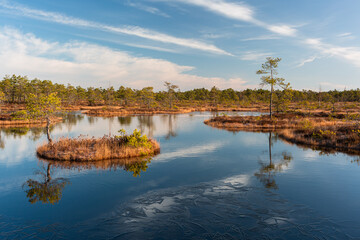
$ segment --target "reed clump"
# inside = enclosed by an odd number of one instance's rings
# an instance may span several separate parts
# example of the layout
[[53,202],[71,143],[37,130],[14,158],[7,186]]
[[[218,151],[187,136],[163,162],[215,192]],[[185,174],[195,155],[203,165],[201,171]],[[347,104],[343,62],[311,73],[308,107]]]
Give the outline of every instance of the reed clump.
[[45,144],[37,148],[37,153],[39,157],[52,160],[71,161],[95,161],[113,159],[120,159],[152,155],[160,152],[160,146],[154,139],[148,139],[146,135],[141,135],[141,132],[135,129],[132,135],[126,135],[125,130],[120,130],[120,136],[105,136],[101,138],[90,138],[82,136],[75,138],[62,138],[55,142]]

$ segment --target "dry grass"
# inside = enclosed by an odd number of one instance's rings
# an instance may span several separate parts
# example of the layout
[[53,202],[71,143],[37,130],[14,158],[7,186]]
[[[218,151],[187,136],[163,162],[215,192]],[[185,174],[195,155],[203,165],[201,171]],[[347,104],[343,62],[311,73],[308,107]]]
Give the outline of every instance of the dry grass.
[[[1,114],[0,117],[0,126],[3,127],[35,127],[46,126],[46,119],[11,119],[11,116],[8,114]],[[52,117],[51,120],[52,123],[61,122],[63,119],[60,117]]]
[[225,116],[213,118],[205,121],[204,123],[213,127],[224,129],[231,131],[250,131],[273,132],[277,132],[281,138],[289,142],[311,147],[331,148],[341,151],[348,151],[360,153],[360,115],[356,114],[352,115],[346,115],[342,114],[330,115],[323,113],[317,113],[311,115],[305,116],[302,114],[287,114],[275,115],[271,120],[269,116],[260,116],[256,117],[252,116],[239,117],[241,116],[229,117]]
[[[275,131],[283,129],[290,129],[309,128],[318,127],[341,126],[351,125],[356,119],[346,119],[346,116],[341,114],[335,115],[330,115],[322,113],[314,114],[307,116],[300,113],[292,113],[288,114],[275,114],[271,120],[268,115],[256,116],[221,116],[212,118],[204,121],[204,123],[213,127],[224,129],[231,131],[264,131],[266,132],[271,131]],[[360,118],[360,114],[358,117]]]
[[105,136],[101,138],[87,138],[81,137],[73,139],[71,138],[63,138],[53,143],[53,145],[45,144],[37,148],[37,155],[46,159],[68,161],[96,161],[110,159],[116,159],[129,158],[150,155],[158,153],[160,150],[159,144],[154,140],[149,139],[147,146],[142,146],[134,147],[127,144],[125,137],[111,137]]
[[139,114],[144,115],[165,114],[174,114],[187,113],[195,111],[196,110],[192,108],[186,109],[181,108],[177,109],[171,109],[149,108],[151,109],[145,108],[131,108],[111,107],[103,107],[99,108],[93,108],[85,110],[81,112],[90,116],[103,117],[125,116],[128,115],[137,115]]
[[[191,100],[192,101],[181,101],[176,103],[180,110],[181,111],[246,111],[269,112],[269,104],[262,102],[249,102],[248,104],[238,103],[228,103],[218,104],[215,108],[211,102]],[[166,113],[170,110],[168,108],[159,106],[159,107],[148,109],[135,104],[133,107],[125,107],[114,104],[109,106],[102,105],[100,106],[88,106],[87,100],[82,102],[77,102],[73,104],[63,104],[63,110],[74,111],[82,110],[85,111],[100,110],[106,108],[110,109],[110,111],[118,112],[122,113],[124,110],[126,114],[137,114],[133,112],[156,112],[158,111]],[[288,107],[288,111],[294,111],[306,113],[317,113],[321,112],[332,113],[332,104],[323,102],[319,106],[318,102],[310,102],[308,107],[303,106],[300,102],[292,102]],[[335,109],[337,113],[358,113],[360,110],[360,103],[352,102],[337,102],[335,105]],[[16,111],[25,109],[25,104],[11,104],[7,103],[0,105],[1,111],[3,113]],[[174,109],[169,112],[179,111]]]
[[313,128],[306,128],[308,129],[301,128],[293,130],[284,130],[279,132],[279,137],[291,143],[295,143],[304,146],[316,147],[322,149],[332,150],[345,152],[356,153],[360,154],[360,128],[359,124],[354,123],[352,124],[335,125],[321,126],[316,126]]
[[81,107],[82,113],[86,114],[90,116],[101,117],[127,116],[128,115],[139,115],[139,114],[143,115],[166,114],[178,114],[195,112],[216,111],[248,111],[246,112],[255,111],[259,111],[259,108],[254,108],[232,107],[212,107],[208,106],[200,107],[181,107],[172,109],[164,108],[137,108],[135,107],[131,108],[127,108],[112,106],[107,107]]

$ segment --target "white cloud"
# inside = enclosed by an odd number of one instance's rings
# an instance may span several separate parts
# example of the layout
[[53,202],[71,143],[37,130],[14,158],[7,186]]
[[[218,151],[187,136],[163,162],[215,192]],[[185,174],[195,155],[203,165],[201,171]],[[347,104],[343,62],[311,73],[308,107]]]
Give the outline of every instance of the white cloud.
[[126,4],[129,6],[136,8],[140,10],[142,10],[153,14],[165,17],[170,17],[169,15],[163,12],[157,8],[148,6],[137,2],[132,2],[128,1]]
[[178,51],[173,49],[169,49],[160,47],[152,46],[140,44],[126,43],[122,43],[122,44],[127,46],[139,48],[146,49],[154,50],[159,51],[165,52],[178,53]]
[[252,41],[265,40],[269,40],[280,39],[280,37],[279,36],[271,35],[262,35],[264,36],[252,37],[243,39],[240,41]]
[[216,39],[229,37],[229,34],[219,34],[209,33],[205,33],[201,36],[203,36],[203,38],[210,39]]
[[269,25],[268,24],[267,29],[275,33],[277,33],[281,35],[288,36],[294,36],[296,34],[297,30],[292,27],[288,25]]
[[213,53],[232,56],[233,55],[211,44],[209,44],[193,39],[187,39],[174,37],[169,35],[142,28],[134,26],[129,26],[125,28],[121,28],[109,26],[105,26],[102,28],[111,32],[126,34],[144,38],[165,43],[169,43],[181,46],[195,49]]
[[360,48],[352,47],[342,47],[330,44],[325,43],[320,39],[316,38],[309,38],[305,40],[305,43],[315,49],[316,49],[324,55],[333,56],[349,61],[352,64],[358,67],[360,67]]
[[[176,0],[176,1],[184,3],[201,7],[224,17],[237,20],[248,22],[264,28],[270,31],[280,35],[287,36],[296,36],[297,30],[292,26],[284,24],[278,25],[274,24],[268,24],[262,21],[255,18],[255,14],[253,8],[243,3],[235,2],[231,2],[224,0]],[[165,1],[169,2],[169,0],[159,0],[161,1]]]
[[337,37],[347,37],[352,35],[353,34],[348,32],[346,33],[342,33],[337,35]]
[[318,58],[317,56],[313,56],[300,62],[297,66],[297,67],[301,67],[305,65],[306,63],[310,63],[314,61]]
[[209,10],[215,13],[225,16],[229,18],[245,21],[252,21],[253,19],[253,10],[249,7],[243,4],[227,2],[222,0],[178,0],[178,1],[207,8]]
[[141,57],[135,57],[126,52],[116,51],[109,48],[93,44],[82,42],[68,42],[63,44],[56,42],[49,42],[41,39],[32,34],[24,34],[16,30],[8,28],[0,29],[0,60],[2,64],[0,71],[0,75],[11,74],[16,74],[27,75],[31,78],[49,79],[61,83],[71,83],[75,85],[90,86],[96,84],[99,86],[108,86],[109,82],[116,86],[123,85],[135,88],[141,88],[144,86],[154,86],[156,90],[163,89],[163,82],[166,81],[172,82],[180,86],[182,90],[204,87],[209,88],[215,85],[220,88],[226,88],[231,87],[235,89],[241,89],[249,87],[243,79],[237,78],[227,79],[212,77],[203,77],[186,73],[194,68],[190,66],[182,66],[165,60]]
[[346,33],[342,33],[337,35],[337,37],[343,40],[352,40],[356,38],[356,37],[351,34],[353,33],[347,32]]
[[347,86],[343,84],[334,83],[328,82],[321,82],[320,85],[322,88],[323,86],[325,90],[332,90],[336,89],[339,90],[343,90],[347,88]]
[[272,56],[272,53],[266,53],[250,51],[241,55],[240,58],[241,60],[252,61],[262,61],[267,57]]
[[199,50],[218,54],[227,55],[233,55],[219,48],[214,45],[203,42],[198,40],[190,39],[180,38],[135,26],[117,27],[89,21],[77,18],[73,18],[65,15],[54,12],[48,12],[35,9],[28,8],[24,6],[11,4],[4,0],[5,1],[0,1],[0,6],[11,11],[12,14],[19,14],[31,18],[67,25],[78,27],[91,28],[112,33],[129,35],[147,39],[164,43],[168,43],[185,47]]

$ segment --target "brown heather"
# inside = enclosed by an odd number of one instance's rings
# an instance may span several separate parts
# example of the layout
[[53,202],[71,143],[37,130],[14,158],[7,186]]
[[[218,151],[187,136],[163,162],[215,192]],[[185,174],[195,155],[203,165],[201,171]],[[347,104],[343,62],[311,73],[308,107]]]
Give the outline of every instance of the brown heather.
[[[43,127],[47,125],[46,119],[11,119],[11,116],[8,114],[2,114],[0,117],[0,127]],[[64,120],[60,117],[52,117],[51,120],[52,123],[62,122]]]
[[101,138],[87,138],[81,137],[73,139],[71,138],[62,138],[52,144],[45,144],[37,148],[37,153],[39,157],[46,159],[68,161],[95,161],[111,159],[119,159],[137,157],[151,155],[158,153],[160,150],[160,146],[155,140],[149,139],[149,143],[148,146],[140,146],[136,147],[127,145],[122,138],[105,136]]
[[324,127],[314,127],[314,129],[303,129],[289,130],[287,129],[279,132],[279,137],[288,142],[293,143],[304,146],[311,147],[315,147],[321,149],[331,150],[345,152],[355,154],[360,154],[360,134],[359,125],[355,124],[349,125],[336,125]]
[[141,114],[142,115],[166,114],[181,114],[195,112],[200,111],[198,112],[213,111],[258,111],[258,108],[243,108],[237,107],[233,108],[219,107],[182,107],[170,109],[168,108],[142,108],[138,107],[128,108],[112,106],[107,107],[103,107],[81,107],[82,113],[90,116],[99,117],[113,117],[118,116],[137,115]]
[[342,114],[330,115],[322,113],[312,114],[313,115],[293,114],[281,114],[275,115],[271,120],[268,115],[258,116],[235,116],[231,117],[227,116],[215,117],[203,122],[210,126],[223,129],[230,131],[245,131],[274,132],[278,133],[279,137],[288,142],[310,147],[314,147],[345,152],[360,154],[360,126],[359,121],[360,115],[346,115]]

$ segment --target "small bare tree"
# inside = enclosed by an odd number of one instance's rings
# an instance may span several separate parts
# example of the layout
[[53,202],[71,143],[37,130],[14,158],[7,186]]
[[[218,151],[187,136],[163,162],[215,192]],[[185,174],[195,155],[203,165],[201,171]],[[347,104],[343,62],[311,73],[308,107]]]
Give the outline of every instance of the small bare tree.
[[175,93],[175,89],[176,89],[180,88],[176,85],[172,84],[169,82],[165,81],[164,85],[167,89],[168,96],[169,102],[169,106],[171,110],[173,106],[173,105],[172,102],[173,104],[173,100]]
[[270,86],[270,118],[272,118],[272,107],[273,97],[274,87],[279,86],[284,88],[289,87],[289,84],[284,83],[285,79],[281,78],[275,78],[274,76],[278,74],[277,70],[278,64],[281,60],[281,58],[276,58],[268,57],[266,62],[262,65],[261,69],[256,72],[258,74],[269,74],[271,75],[262,76],[261,79],[261,86],[271,85]]

